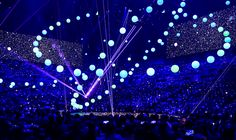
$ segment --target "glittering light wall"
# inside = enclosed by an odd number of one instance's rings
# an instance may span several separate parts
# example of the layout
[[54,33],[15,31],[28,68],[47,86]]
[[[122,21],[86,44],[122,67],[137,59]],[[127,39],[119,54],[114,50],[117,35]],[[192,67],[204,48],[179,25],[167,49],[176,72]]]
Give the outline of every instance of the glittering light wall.
[[[78,66],[82,65],[82,54],[83,48],[81,44],[75,43],[53,39],[43,38],[38,47],[42,53],[42,57],[38,58],[35,55],[33,51],[34,45],[33,47],[33,42],[36,38],[33,36],[26,35],[8,32],[0,30],[0,43],[1,41],[0,53],[1,59],[18,59],[17,55],[18,55],[28,60],[33,63],[44,63],[44,59],[50,58],[53,64],[63,64],[63,59],[65,58],[72,66]],[[59,52],[63,53],[64,57],[64,58],[62,58]]]
[[[167,56],[168,58],[172,58],[180,56],[187,55],[214,50],[221,48],[222,48],[224,42],[224,38],[223,33],[218,31],[218,27],[222,26],[224,29],[229,31],[231,35],[232,43],[233,45],[236,41],[236,7],[232,7],[218,12],[212,13],[213,14],[212,18],[211,15],[207,15],[193,19],[185,23],[184,23],[177,25],[173,28],[169,28],[169,35],[167,38]],[[216,22],[216,26],[211,26],[215,24]]]

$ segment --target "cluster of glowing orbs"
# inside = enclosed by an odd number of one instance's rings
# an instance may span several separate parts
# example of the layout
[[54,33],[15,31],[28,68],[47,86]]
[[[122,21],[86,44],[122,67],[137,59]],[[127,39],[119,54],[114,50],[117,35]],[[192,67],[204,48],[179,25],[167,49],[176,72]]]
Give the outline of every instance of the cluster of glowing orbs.
[[228,49],[232,46],[231,45],[230,43],[224,43],[223,47],[225,48],[223,49]]
[[103,76],[104,72],[102,68],[101,70],[100,68],[96,70],[96,75],[99,77]]
[[207,58],[207,62],[210,63],[214,63],[215,61],[215,60],[214,56],[208,56]]
[[56,68],[57,72],[61,73],[62,72],[64,71],[64,67],[62,65],[58,65]]
[[148,76],[153,76],[155,74],[155,70],[152,68],[148,68],[146,72]]
[[133,23],[135,23],[139,21],[138,17],[136,16],[132,16],[131,20],[132,20]]
[[171,66],[171,70],[173,73],[177,73],[179,70],[179,66],[177,65],[173,65]]
[[157,5],[161,6],[162,5],[164,4],[164,0],[157,0]]
[[44,63],[46,66],[50,66],[52,63],[53,62],[49,59],[46,59],[44,62]]
[[150,6],[149,5],[146,9],[147,14],[148,13],[151,13],[153,10],[154,9]]
[[105,59],[106,58],[106,54],[103,52],[102,53],[101,52],[99,56],[101,59]]
[[128,76],[128,72],[125,70],[121,70],[119,74],[121,78],[126,78]]
[[78,98],[79,96],[79,94],[78,93],[74,93],[73,96],[74,98]]
[[121,27],[119,31],[121,35],[122,34],[125,34],[126,32],[126,28],[125,27]]
[[13,88],[15,86],[15,82],[11,82],[9,86],[11,88]]
[[96,69],[95,65],[91,64],[89,67],[90,71],[94,71]]
[[113,40],[109,40],[108,43],[108,44],[110,47],[114,46],[115,42]]
[[78,77],[81,76],[81,72],[82,73],[80,69],[75,69],[74,71],[74,75]]
[[197,61],[193,61],[192,64],[192,68],[197,69],[200,67],[200,63]]

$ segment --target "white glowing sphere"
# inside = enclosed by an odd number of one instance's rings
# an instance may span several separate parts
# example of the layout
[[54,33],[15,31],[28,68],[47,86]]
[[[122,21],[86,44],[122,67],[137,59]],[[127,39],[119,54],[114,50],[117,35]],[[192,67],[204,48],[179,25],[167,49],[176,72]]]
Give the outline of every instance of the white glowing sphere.
[[50,66],[52,63],[50,59],[46,59],[44,63],[45,63],[46,66]]
[[105,59],[106,58],[106,54],[103,52],[102,53],[101,52],[99,56],[101,59]]
[[39,48],[38,47],[34,47],[33,50],[34,54],[35,53],[39,52]]
[[72,98],[71,101],[71,103],[76,103],[76,99],[74,98]]
[[128,72],[126,70],[122,70],[122,72],[121,70],[119,74],[121,78],[126,78],[128,76]]
[[148,68],[146,72],[148,76],[153,76],[155,74],[155,70],[152,68]]
[[179,70],[179,66],[177,65],[172,65],[171,70],[173,73],[177,73]]
[[36,39],[39,41],[42,40],[42,36],[38,35],[37,35]]
[[36,57],[38,58],[42,57],[42,52],[38,51],[37,53],[36,51]]
[[78,85],[77,88],[77,90],[82,91],[83,89],[82,85]]
[[200,67],[200,63],[197,61],[193,61],[192,64],[192,68],[197,69]]
[[58,65],[56,69],[58,73],[59,72],[60,73],[64,71],[64,67],[62,65]]
[[208,56],[207,58],[207,62],[210,63],[214,63],[215,59],[214,56]]
[[132,20],[133,23],[135,23],[139,21],[138,17],[136,16],[132,16],[131,20]]
[[74,71],[74,75],[78,77],[81,76],[81,72],[82,73],[80,69],[75,69]]
[[221,49],[217,51],[217,55],[220,57],[224,56],[225,53],[224,50]]
[[109,40],[108,43],[108,44],[110,47],[114,46],[115,42],[113,40]]
[[120,82],[123,83],[124,81],[123,77],[122,79],[121,77]]
[[86,75],[82,75],[82,79],[85,81],[89,80],[88,79],[88,76]]
[[78,98],[79,96],[79,94],[78,93],[74,93],[73,96],[74,98]]
[[95,103],[95,99],[93,97],[91,100],[91,103]]
[[89,67],[90,70],[93,71],[96,69],[95,65],[91,64]]
[[109,94],[109,90],[105,90],[105,94]]
[[25,82],[25,86],[29,86],[29,82]]
[[119,31],[121,35],[122,34],[125,34],[126,32],[126,28],[125,27],[121,27]]
[[139,63],[136,63],[135,66],[137,68],[140,66]]
[[116,89],[116,85],[114,83],[112,86],[112,89]]
[[103,76],[104,72],[102,69],[97,69],[96,71],[96,75],[99,77]]
[[88,107],[89,106],[89,102],[85,102],[85,106]]
[[101,100],[103,98],[101,97],[103,96],[99,95],[97,96],[98,100]]

